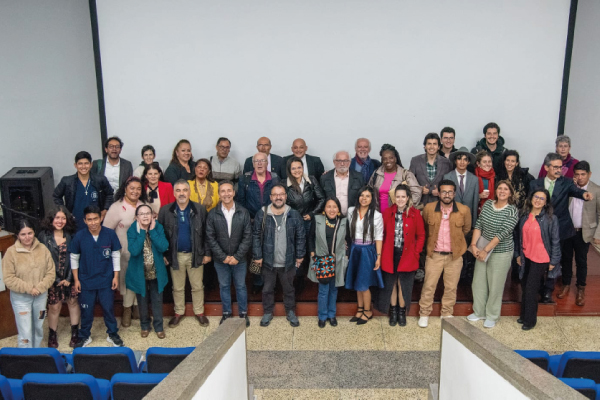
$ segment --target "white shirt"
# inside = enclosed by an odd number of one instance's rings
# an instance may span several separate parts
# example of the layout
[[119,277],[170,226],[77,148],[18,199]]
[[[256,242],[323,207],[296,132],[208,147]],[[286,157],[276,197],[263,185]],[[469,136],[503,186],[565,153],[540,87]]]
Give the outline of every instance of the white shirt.
[[267,157],[268,162],[267,166],[267,170],[268,172],[272,172],[271,167],[271,156],[270,153]]
[[464,172],[464,174],[461,174],[455,169],[457,177],[458,186],[457,190],[460,186],[460,176],[464,176],[463,181],[464,188],[466,188],[467,176],[467,171]]
[[115,166],[111,165],[107,158],[106,161],[105,176],[111,186],[115,192],[118,190],[119,186],[120,164],[120,157],[118,162]]
[[232,222],[233,216],[235,212],[235,202],[229,211],[222,203],[221,209],[227,222],[228,234],[231,238]]
[[307,168],[306,155],[304,155],[301,159],[303,166],[304,174],[308,176],[309,174],[309,172]]
[[546,176],[544,179],[544,186],[546,190],[549,190],[551,183],[555,184],[556,182],[556,180],[552,180],[550,179]]
[[[383,241],[383,220],[382,215],[379,211],[375,211],[374,220],[374,241]],[[363,223],[364,219],[360,219],[360,216],[356,223],[356,227],[355,236],[353,239],[354,242],[359,241],[363,241]],[[351,226],[352,222],[352,215],[355,207],[349,207],[347,217],[348,221],[348,225]],[[365,242],[370,242],[370,238],[369,236]]]
[[[573,197],[571,200],[569,207],[569,211],[574,227],[574,228],[578,229],[582,228],[582,216],[583,210],[584,200]],[[588,185],[586,185],[580,188],[587,191]],[[580,186],[575,185],[578,187]]]

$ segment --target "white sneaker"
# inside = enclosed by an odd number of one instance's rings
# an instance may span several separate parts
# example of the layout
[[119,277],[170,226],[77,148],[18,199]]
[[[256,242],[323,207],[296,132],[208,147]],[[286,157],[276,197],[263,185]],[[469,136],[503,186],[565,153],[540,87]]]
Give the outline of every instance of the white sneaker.
[[473,322],[476,321],[481,320],[486,318],[484,317],[480,317],[478,316],[474,313],[473,313],[466,317],[467,319],[468,320]]
[[486,319],[484,322],[483,326],[486,328],[492,328],[496,325],[496,321],[494,321]]
[[81,347],[86,347],[92,343],[92,339],[91,336],[87,338],[84,342]]
[[422,328],[426,328],[428,325],[428,321],[429,317],[427,316],[422,316],[419,318],[418,325],[418,326]]

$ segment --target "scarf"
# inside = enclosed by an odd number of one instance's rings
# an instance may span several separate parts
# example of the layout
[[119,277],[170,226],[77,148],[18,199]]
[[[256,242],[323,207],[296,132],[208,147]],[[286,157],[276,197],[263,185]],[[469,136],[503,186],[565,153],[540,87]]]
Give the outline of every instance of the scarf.
[[487,199],[480,199],[478,209],[478,216],[484,204],[488,199],[494,199],[495,177],[495,172],[493,168],[487,172],[477,166],[475,170],[475,174],[479,180],[479,193],[482,193],[484,189],[483,180],[484,178],[488,180],[488,185],[489,195]]
[[147,187],[148,191],[149,189],[148,195],[149,203],[154,203],[154,199],[157,199],[158,197],[158,184],[157,187],[154,189],[153,189],[148,186]]
[[364,160],[357,155],[356,153],[355,158],[355,162],[359,165],[361,166],[361,173],[363,176],[364,181],[366,184],[369,180],[374,171],[372,170],[373,168],[373,164],[369,156],[365,159]]

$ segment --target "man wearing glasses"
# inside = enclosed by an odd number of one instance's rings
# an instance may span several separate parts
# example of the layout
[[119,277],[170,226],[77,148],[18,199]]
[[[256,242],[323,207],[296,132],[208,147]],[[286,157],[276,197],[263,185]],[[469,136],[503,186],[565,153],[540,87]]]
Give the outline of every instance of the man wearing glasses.
[[213,155],[210,158],[212,169],[213,178],[219,183],[226,181],[230,181],[234,183],[234,190],[236,190],[238,181],[242,172],[241,167],[238,161],[229,155],[231,148],[231,143],[229,139],[224,137],[220,137],[217,142],[216,147],[216,159]]
[[365,185],[362,173],[350,169],[350,154],[346,151],[339,151],[333,155],[334,169],[327,172],[320,178],[321,185],[327,197],[337,197],[340,202],[341,208],[341,212],[345,217],[348,207],[356,205],[359,190]]
[[243,174],[240,178],[237,195],[237,199],[249,212],[253,220],[260,208],[271,203],[270,195],[272,187],[280,182],[280,178],[277,173],[268,171],[268,159],[266,153],[260,152],[255,154],[252,158],[253,169]]
[[119,137],[114,136],[106,140],[104,144],[104,149],[106,156],[102,159],[94,161],[90,173],[92,175],[104,175],[113,189],[116,192],[120,186],[124,183],[126,179],[133,175],[133,168],[131,162],[120,157],[123,143]]
[[[266,170],[272,173],[276,173],[279,178],[283,177],[285,172],[285,167],[284,162],[282,157],[274,154],[270,154],[271,148],[271,142],[269,138],[265,137],[258,138],[256,149],[261,153],[265,154],[267,158],[267,165]],[[245,161],[244,166],[243,173],[252,172],[254,169],[253,161],[253,157],[248,157]]]
[[[545,188],[549,193],[554,212],[558,219],[561,244],[561,250],[563,249],[567,240],[575,235],[576,233],[569,211],[569,198],[572,197],[588,201],[593,198],[591,193],[576,186],[573,180],[565,178],[562,173],[563,158],[557,153],[548,153],[544,160],[544,168],[547,173],[546,177],[533,180],[530,184],[530,193],[534,192],[538,189]],[[542,303],[548,303],[552,302],[552,294],[555,286],[554,277],[547,277],[542,296]]]
[[457,152],[457,148],[454,146],[455,140],[455,130],[450,127],[445,127],[440,131],[441,143],[441,147],[439,151],[439,155],[449,158],[451,153]]

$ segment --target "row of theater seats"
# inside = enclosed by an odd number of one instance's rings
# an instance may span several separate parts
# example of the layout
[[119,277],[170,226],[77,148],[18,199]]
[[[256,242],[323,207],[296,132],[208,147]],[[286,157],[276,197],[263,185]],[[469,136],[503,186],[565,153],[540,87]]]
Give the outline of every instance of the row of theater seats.
[[[113,399],[120,398],[131,400],[140,399],[157,384],[194,350],[194,347],[178,348],[152,347],[147,350],[144,358],[138,362],[132,349],[124,347],[87,347],[74,349],[73,354],[62,354],[52,348],[23,349],[15,348],[0,348],[0,374],[3,378],[1,396],[6,399],[10,389],[12,393],[9,399],[50,399],[78,398],[101,399],[110,398],[112,390]],[[43,392],[44,397],[34,394],[34,388]],[[80,391],[86,392],[82,398]],[[124,393],[123,398],[118,393]],[[84,381],[89,384],[78,383]]]
[[516,350],[515,352],[552,374],[571,387],[590,399],[600,400],[600,352],[589,352],[569,351],[562,354],[554,355],[550,356],[548,352],[539,350]]

